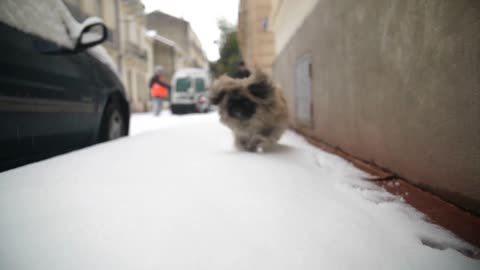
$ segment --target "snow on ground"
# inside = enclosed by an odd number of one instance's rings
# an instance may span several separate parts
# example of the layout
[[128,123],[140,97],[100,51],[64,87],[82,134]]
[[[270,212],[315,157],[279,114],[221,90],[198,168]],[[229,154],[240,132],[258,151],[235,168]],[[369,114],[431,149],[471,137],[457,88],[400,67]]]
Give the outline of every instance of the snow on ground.
[[[360,179],[368,175],[351,166],[348,162],[310,146],[300,137],[290,132],[282,138],[281,145],[272,152],[259,154],[239,152],[233,148],[230,131],[219,124],[216,114],[184,116],[163,115],[158,118],[146,114],[132,116],[132,137],[100,145],[0,174],[0,269],[316,269],[480,269],[480,261],[467,258],[457,251],[471,247],[440,228],[425,222],[422,215],[378,187]],[[445,248],[441,250],[422,245],[422,241]]]
[[207,116],[203,114],[176,115],[172,115],[169,110],[164,110],[159,117],[154,117],[152,113],[139,113],[134,115],[131,120],[130,125],[130,135],[133,136],[144,133],[149,132],[155,131],[159,129],[163,129],[175,127],[183,126],[187,124],[200,123],[210,122],[211,120],[212,114]]

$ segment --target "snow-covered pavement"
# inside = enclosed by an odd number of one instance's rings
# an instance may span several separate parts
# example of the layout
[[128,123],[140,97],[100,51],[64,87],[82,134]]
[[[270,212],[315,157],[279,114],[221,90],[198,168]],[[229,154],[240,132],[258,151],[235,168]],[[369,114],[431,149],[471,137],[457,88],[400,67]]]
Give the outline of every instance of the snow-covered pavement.
[[[233,148],[229,130],[219,124],[217,114],[182,116],[163,115],[158,118],[144,114],[132,117],[131,137],[107,143],[6,172],[0,174],[0,269],[263,269],[476,269],[480,269],[480,261],[467,258],[456,250],[472,248],[440,228],[423,221],[422,215],[382,189],[361,179],[367,176],[342,159],[309,146],[301,137],[289,132],[282,138],[281,145],[272,152],[259,154],[239,152]],[[440,246],[442,250],[423,245],[421,241]]]

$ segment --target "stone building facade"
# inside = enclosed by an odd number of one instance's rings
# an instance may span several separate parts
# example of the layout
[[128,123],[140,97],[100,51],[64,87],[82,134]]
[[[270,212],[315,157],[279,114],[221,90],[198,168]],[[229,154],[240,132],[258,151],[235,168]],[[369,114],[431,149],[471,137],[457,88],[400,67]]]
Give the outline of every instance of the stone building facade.
[[272,7],[271,0],[241,0],[239,6],[238,29],[238,35],[239,45],[243,59],[248,67],[251,69],[257,67],[271,74],[272,68],[272,64],[274,57],[274,36],[270,26],[270,15]]
[[153,63],[152,59],[153,55],[153,42],[146,34],[146,21],[144,11],[144,6],[140,0],[65,0],[73,15],[80,21],[89,16],[97,16],[103,19],[109,31],[109,38],[103,45],[106,49],[116,64],[125,86],[132,111],[143,111],[147,110],[149,97],[148,85],[148,81],[153,72]]
[[[189,22],[180,18],[175,17],[160,11],[154,11],[147,15],[147,28],[156,32],[156,34],[160,36],[162,40],[167,40],[173,42],[178,54],[176,57],[176,67],[193,67],[208,69],[208,60],[199,40],[197,36],[192,29]],[[162,65],[162,63],[154,63],[158,64]]]

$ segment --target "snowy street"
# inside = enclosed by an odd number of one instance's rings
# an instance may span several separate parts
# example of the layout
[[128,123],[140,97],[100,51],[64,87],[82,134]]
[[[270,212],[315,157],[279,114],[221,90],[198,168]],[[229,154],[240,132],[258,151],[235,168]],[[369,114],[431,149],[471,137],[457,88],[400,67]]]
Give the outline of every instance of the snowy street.
[[[480,269],[480,261],[466,257],[458,251],[473,248],[445,230],[424,221],[422,214],[375,185],[362,179],[369,176],[340,158],[317,149],[292,132],[285,134],[275,151],[257,154],[240,152],[234,149],[230,131],[220,124],[217,113],[173,116],[165,112],[158,119],[149,114],[132,115],[130,137],[91,147],[5,172],[0,175],[0,269],[282,269]],[[439,249],[421,243],[431,243]]]

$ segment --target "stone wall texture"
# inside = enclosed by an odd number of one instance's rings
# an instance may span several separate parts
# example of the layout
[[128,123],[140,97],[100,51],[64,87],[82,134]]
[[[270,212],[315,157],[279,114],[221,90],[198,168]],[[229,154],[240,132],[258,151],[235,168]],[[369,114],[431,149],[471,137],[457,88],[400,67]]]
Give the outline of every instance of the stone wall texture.
[[274,78],[285,90],[291,111],[295,113],[296,77],[296,67],[298,59],[309,54],[312,60],[312,84],[313,126],[302,128],[292,115],[292,122],[304,131],[359,158],[388,169],[410,181],[460,206],[480,214],[480,0],[364,0],[319,0],[311,14],[306,17],[302,24],[277,56],[273,65]]

